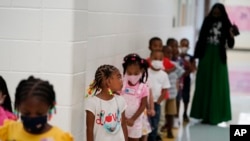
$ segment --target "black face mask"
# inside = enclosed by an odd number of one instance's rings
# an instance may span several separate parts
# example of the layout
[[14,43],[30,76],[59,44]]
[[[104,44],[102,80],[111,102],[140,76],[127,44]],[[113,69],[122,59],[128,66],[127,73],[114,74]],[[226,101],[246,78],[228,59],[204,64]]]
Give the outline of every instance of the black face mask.
[[47,122],[47,115],[45,116],[33,117],[21,116],[21,119],[24,127],[28,132],[36,134],[41,133],[43,129],[44,129]]

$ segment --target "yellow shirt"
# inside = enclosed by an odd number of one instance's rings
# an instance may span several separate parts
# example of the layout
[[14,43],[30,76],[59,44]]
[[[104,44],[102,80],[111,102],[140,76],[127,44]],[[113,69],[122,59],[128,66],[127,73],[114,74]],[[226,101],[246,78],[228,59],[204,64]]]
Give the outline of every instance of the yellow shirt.
[[63,131],[57,127],[53,126],[50,130],[42,134],[37,135],[33,134],[31,134],[25,131],[21,122],[8,121],[1,127],[0,128],[0,141],[73,141],[73,139],[71,135],[70,134]]

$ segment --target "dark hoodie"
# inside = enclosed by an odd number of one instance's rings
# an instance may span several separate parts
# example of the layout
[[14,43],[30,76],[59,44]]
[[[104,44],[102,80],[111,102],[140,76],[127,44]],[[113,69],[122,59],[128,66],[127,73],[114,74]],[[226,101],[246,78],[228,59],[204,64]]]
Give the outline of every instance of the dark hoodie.
[[[216,3],[212,8],[208,16],[206,16],[203,22],[199,36],[198,40],[195,47],[194,57],[197,58],[201,59],[204,56],[208,41],[207,39],[209,35],[209,31],[212,27],[215,22],[221,21],[222,23],[222,28],[220,29],[221,33],[221,35],[219,38],[220,57],[222,62],[226,64],[227,60],[226,51],[226,42],[229,48],[233,48],[234,44],[234,38],[231,37],[230,33],[230,29],[232,26],[225,9],[224,5],[219,3]],[[213,16],[213,12],[215,8],[218,8],[220,11],[221,15],[218,19]]]

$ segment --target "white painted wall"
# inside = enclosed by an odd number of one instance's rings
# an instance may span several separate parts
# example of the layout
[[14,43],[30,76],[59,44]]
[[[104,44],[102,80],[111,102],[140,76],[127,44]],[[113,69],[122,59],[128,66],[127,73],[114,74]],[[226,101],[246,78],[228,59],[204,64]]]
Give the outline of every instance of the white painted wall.
[[195,29],[194,26],[185,26],[181,27],[178,27],[171,29],[171,33],[172,33],[170,37],[174,37],[180,44],[180,40],[183,38],[187,38],[189,41],[189,48],[188,53],[191,55],[193,55],[194,51],[194,47],[196,43],[195,33]]
[[[235,38],[236,42],[235,46],[236,48],[240,47],[238,48],[243,48],[250,49],[250,41],[249,43],[250,35],[250,31],[240,31],[240,36],[238,36]],[[250,0],[224,0],[224,4],[230,6],[249,6],[250,8]]]
[[93,79],[94,74],[98,66],[105,63],[112,64],[121,69],[122,58],[128,53],[135,52],[144,57],[149,56],[148,45],[148,40],[154,36],[158,36],[162,38],[164,43],[168,37],[172,36],[173,29],[171,29],[173,16],[176,9],[173,5],[177,5],[175,0],[145,0],[141,1],[137,0],[107,0],[103,1],[97,0],[0,0],[0,73],[6,80],[13,100],[15,89],[18,83],[21,79],[26,78],[31,74],[37,77],[49,80],[54,86],[57,96],[57,109],[58,113],[54,117],[51,122],[65,130],[72,132],[75,137],[76,141],[82,141],[85,132],[83,128],[84,126],[83,109],[82,105],[86,87]]
[[0,74],[6,79],[12,99],[13,100],[15,89],[18,83],[21,79],[26,78],[31,74],[37,77],[49,80],[54,86],[57,96],[57,114],[51,122],[65,130],[73,133],[78,141],[82,139],[83,127],[78,125],[83,125],[82,106],[86,72],[86,55],[88,34],[87,32],[87,12],[88,6],[86,0],[4,0],[0,0]]

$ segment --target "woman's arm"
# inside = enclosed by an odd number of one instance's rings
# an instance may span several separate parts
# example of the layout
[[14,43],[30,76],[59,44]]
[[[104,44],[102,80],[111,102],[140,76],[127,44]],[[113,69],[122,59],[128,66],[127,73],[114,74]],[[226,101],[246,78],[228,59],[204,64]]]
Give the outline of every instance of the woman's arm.
[[227,35],[227,44],[229,48],[233,48],[235,42],[234,37],[233,31],[232,27],[231,27],[228,32]]
[[94,134],[93,132],[94,128],[94,123],[95,117],[93,113],[89,111],[86,110],[86,124],[87,128],[86,131],[87,141],[94,141]]
[[147,104],[147,96],[146,96],[141,99],[141,103],[140,106],[136,112],[131,118],[127,120],[128,124],[127,122],[128,126],[133,126],[134,122],[142,113],[145,109]]
[[207,37],[206,38],[207,34],[206,36],[209,27],[208,22],[208,18],[206,17],[203,22],[201,28],[198,38],[198,40],[195,46],[194,53],[194,58],[198,58],[200,59],[202,57],[204,49],[203,47]]
[[125,115],[125,112],[123,112],[122,115],[122,121],[121,119],[122,123],[121,123],[124,135],[125,141],[128,141],[128,136],[127,127]]

